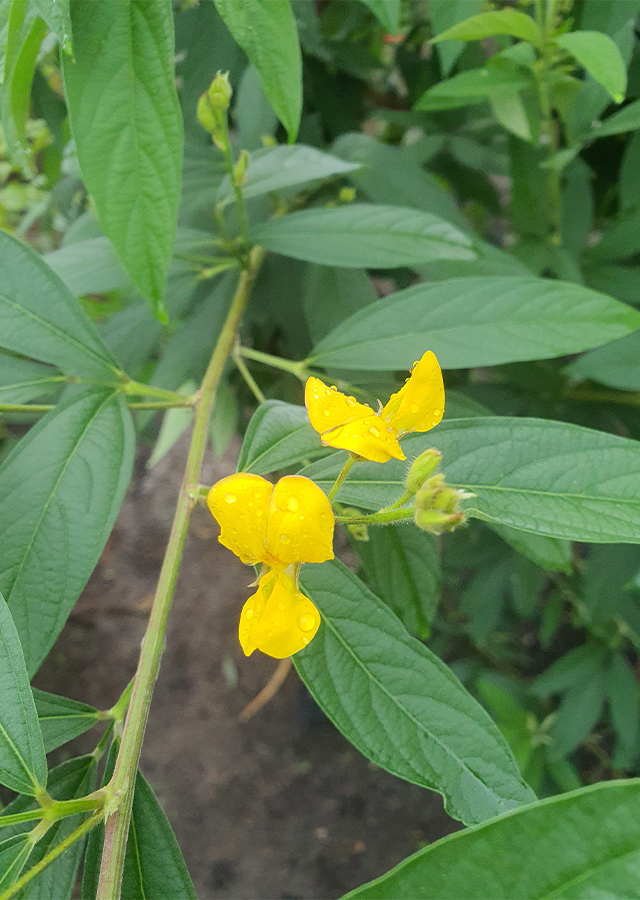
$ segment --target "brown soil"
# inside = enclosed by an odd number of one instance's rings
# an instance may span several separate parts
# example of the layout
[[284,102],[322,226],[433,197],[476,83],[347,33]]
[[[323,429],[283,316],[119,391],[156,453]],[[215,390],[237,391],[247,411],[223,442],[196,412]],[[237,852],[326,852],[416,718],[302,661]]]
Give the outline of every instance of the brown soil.
[[[275,697],[247,723],[238,722],[238,714],[268,681],[278,664],[259,653],[245,659],[237,641],[237,618],[253,574],[216,541],[217,527],[206,509],[195,510],[167,634],[167,643],[144,745],[141,768],[156,791],[172,823],[200,898],[333,898],[389,869],[410,853],[457,827],[445,814],[439,796],[402,781],[369,763],[331,726],[292,671]],[[185,446],[183,441],[149,473],[140,462],[113,533],[96,570],[60,638],[35,680],[36,686],[105,708],[111,706],[133,673],[167,537],[184,462]],[[235,470],[233,451],[222,460],[208,462],[205,477],[212,482]],[[93,746],[84,735],[71,750],[79,753]]]

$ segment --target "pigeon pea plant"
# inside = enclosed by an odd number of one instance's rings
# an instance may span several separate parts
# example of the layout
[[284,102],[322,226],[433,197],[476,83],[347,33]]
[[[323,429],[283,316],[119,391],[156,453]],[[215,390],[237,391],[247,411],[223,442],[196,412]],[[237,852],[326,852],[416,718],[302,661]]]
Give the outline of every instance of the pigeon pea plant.
[[[0,783],[17,795],[0,814],[0,898],[71,897],[82,857],[82,898],[194,898],[195,892],[171,828],[137,765],[190,517],[197,503],[206,503],[221,526],[221,542],[257,571],[256,591],[238,614],[241,649],[289,658],[319,706],[362,754],[397,776],[443,795],[448,813],[469,827],[416,853],[353,898],[637,897],[640,790],[637,774],[640,740],[637,676],[640,645],[640,365],[639,361],[640,55],[634,34],[640,0],[537,0],[533,3],[373,0],[229,0],[171,3],[166,0],[7,0],[0,11],[4,52],[1,179],[0,406],[3,415],[0,489]],[[169,540],[135,677],[110,709],[101,711],[30,687],[102,552],[132,474],[136,435],[156,441],[149,463],[154,464],[191,425],[189,447]],[[219,452],[234,431],[244,432],[237,473],[212,486],[200,483],[206,445]],[[48,768],[46,754],[96,725],[102,728],[93,753]],[[334,526],[344,527],[359,561],[357,572],[333,556]],[[11,185],[20,187],[21,205],[10,207]]]

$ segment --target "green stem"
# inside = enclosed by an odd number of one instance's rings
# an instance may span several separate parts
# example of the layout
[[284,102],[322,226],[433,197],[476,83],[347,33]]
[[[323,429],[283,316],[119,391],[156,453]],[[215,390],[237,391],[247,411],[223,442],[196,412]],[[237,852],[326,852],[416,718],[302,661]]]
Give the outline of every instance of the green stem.
[[336,516],[334,521],[344,524],[387,524],[398,521],[408,520],[413,518],[414,510],[404,510],[390,511],[382,511],[372,514],[352,517],[346,516]]
[[233,353],[234,364],[235,363],[243,378],[259,403],[261,404],[265,402],[265,397],[249,370],[242,357],[237,351],[238,346],[237,343]]
[[35,865],[20,878],[6,891],[0,895],[0,900],[9,900],[14,897],[36,876],[77,841],[81,839],[101,821],[103,817],[102,811],[99,811],[85,821],[65,839],[44,856],[42,860]]
[[177,392],[134,381],[128,379],[118,386],[125,394],[146,397],[153,397],[180,405],[185,405],[185,401],[189,401],[188,406],[195,403],[195,397],[187,397]]
[[235,183],[235,178],[234,171],[235,165],[228,129],[228,120],[226,114],[224,117],[224,139],[221,147],[224,157],[226,169],[233,189],[241,234],[247,244],[249,241],[249,221],[246,203],[241,186]]
[[563,393],[563,397],[566,399],[591,402],[614,403],[640,408],[640,393],[618,393],[613,391],[580,389],[567,388]]
[[121,721],[128,707],[133,690],[135,678],[132,678],[125,688],[117,702],[110,709],[105,711],[106,716],[116,721]]
[[288,372],[294,375],[304,383],[310,374],[303,362],[296,362],[288,360],[243,346],[239,345],[237,349],[237,354],[245,358],[260,362],[268,366]]
[[3,827],[44,818],[44,809],[39,808],[32,810],[26,811],[22,813],[17,813],[4,816],[0,816],[0,828]]
[[[554,49],[551,41],[554,31],[555,9],[555,0],[536,0],[535,5],[536,20],[542,35],[542,46],[540,52],[539,68],[534,69],[542,114],[541,123],[541,142],[545,143],[548,160],[558,151],[558,138],[553,116],[551,100],[551,89],[549,74],[553,66],[550,56]],[[551,246],[560,246],[562,242],[562,208],[561,171],[553,166],[546,169],[547,193],[547,203],[549,226],[548,241]]]
[[133,410],[158,410],[176,408],[189,408],[194,406],[195,399],[191,397],[183,397],[182,403],[176,400],[170,401],[131,402],[126,405]]
[[11,413],[44,413],[54,409],[54,405],[48,404],[20,404],[0,403],[0,412]]
[[350,470],[358,458],[356,454],[351,453],[344,465],[335,482],[328,493],[328,498],[330,502],[332,502]]
[[109,789],[116,808],[106,823],[101,868],[96,900],[119,900],[120,889],[136,774],[154,686],[158,673],[163,650],[164,636],[191,515],[194,506],[193,491],[198,485],[207,436],[208,424],[216,390],[226,362],[236,341],[239,324],[264,254],[262,248],[254,247],[250,254],[247,268],[242,271],[234,298],[199,391],[191,443],[172,527],[146,632],[142,644],[139,662],[119,752]]

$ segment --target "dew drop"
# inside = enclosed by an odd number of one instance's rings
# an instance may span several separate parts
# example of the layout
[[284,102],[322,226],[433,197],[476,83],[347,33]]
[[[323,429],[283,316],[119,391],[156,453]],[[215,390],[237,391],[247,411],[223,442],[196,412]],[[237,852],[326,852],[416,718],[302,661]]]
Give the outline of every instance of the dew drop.
[[227,493],[225,497],[225,502],[229,504],[233,504],[237,499],[236,495],[232,493]]
[[331,385],[330,388],[331,391],[337,391],[337,389],[336,385]]
[[302,513],[299,517],[300,521],[304,521],[305,517]]
[[315,627],[316,621],[316,617],[312,614],[306,614],[299,617],[298,621],[298,625],[301,630],[307,632],[311,631]]
[[245,612],[245,618],[249,620],[253,618],[254,614],[254,610],[252,609],[247,609]]
[[259,492],[255,492],[254,495],[255,499],[260,499],[261,495]]
[[259,517],[263,515],[263,510],[261,509],[256,509],[255,513],[256,517]]
[[356,406],[357,405],[357,401],[352,397],[348,397],[346,401],[347,406],[351,407],[352,408]]
[[332,392],[331,391],[329,388],[325,388],[325,390],[324,392],[326,396],[330,396]]
[[418,363],[417,359],[416,361],[413,362],[412,367],[412,368],[416,366]]
[[326,417],[330,416],[330,411],[326,409],[323,412]]
[[285,610],[285,604],[281,602],[277,604],[277,609],[282,612]]
[[306,645],[310,642],[310,638],[303,636],[302,638],[302,642],[305,646]]
[[287,507],[290,512],[296,512],[299,508],[299,502],[297,498],[292,496],[288,499]]
[[376,438],[380,437],[380,433],[379,429],[375,426],[370,426],[368,430],[369,434]]
[[441,415],[441,409],[437,407],[433,409],[433,415],[437,417]]
[[319,393],[317,391],[314,391],[312,395],[314,400],[318,401],[320,396]]
[[414,403],[411,403],[409,408],[411,413],[415,413],[418,412],[419,408],[418,404]]
[[248,507],[251,508],[255,505],[254,501],[250,501],[252,500],[248,501]]
[[283,544],[287,544],[291,541],[290,540],[289,536],[285,534],[281,534],[280,537],[280,542]]

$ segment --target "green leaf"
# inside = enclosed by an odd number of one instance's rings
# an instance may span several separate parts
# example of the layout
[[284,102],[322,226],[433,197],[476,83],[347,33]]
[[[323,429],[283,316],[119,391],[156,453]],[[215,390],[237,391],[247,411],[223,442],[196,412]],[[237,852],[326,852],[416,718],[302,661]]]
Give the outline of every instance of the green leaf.
[[0,468],[0,537],[3,549],[0,564],[0,589],[4,592],[22,641],[29,672],[33,674],[52,645],[99,558],[120,507],[132,470],[135,441],[131,417],[121,396],[93,388],[71,396],[43,418],[16,446]]
[[637,895],[640,860],[640,779],[601,783],[516,810],[480,827],[461,831],[440,840],[409,857],[388,873],[346,895],[344,900],[485,900],[543,900],[585,900],[596,897],[611,900],[626,900]]
[[626,658],[620,652],[613,655],[609,665],[604,672],[604,683],[612,724],[616,732],[620,747],[616,747],[616,757],[624,756],[627,767],[638,757],[638,739],[640,735],[640,711],[638,686],[634,672]]
[[238,462],[238,471],[247,471],[263,475],[282,469],[305,460],[310,460],[328,453],[328,449],[321,444],[318,433],[311,427],[306,408],[276,400],[268,400],[260,405],[252,417],[245,435]]
[[55,371],[46,366],[31,361],[8,356],[0,352],[0,403],[24,403],[42,395],[50,393],[58,386],[58,381]]
[[640,100],[635,100],[603,121],[597,120],[592,125],[594,132],[591,137],[596,139],[602,137],[637,130],[640,126]]
[[219,383],[211,413],[208,430],[214,456],[218,458],[223,455],[231,440],[237,432],[241,412],[236,395],[227,382]]
[[365,270],[337,268],[310,264],[306,266],[303,302],[305,316],[312,339],[319,340],[337,326],[349,315],[377,300],[376,291]]
[[[164,414],[157,439],[150,457],[147,462],[147,468],[153,468],[175,444],[191,424],[194,416],[194,407],[177,407],[169,410]],[[179,392],[187,397],[193,394],[197,386],[194,381],[189,381],[180,387]]]
[[[171,826],[151,788],[139,771],[136,778],[131,820],[126,848],[121,895],[128,900],[197,900],[193,885]],[[104,826],[100,824],[90,835],[84,864],[82,888],[83,900],[95,897],[99,876]],[[114,756],[112,747],[103,782],[106,783],[113,769]]]
[[33,694],[38,717],[43,736],[45,749],[47,753],[92,728],[100,719],[100,713],[94,708],[86,704],[64,697],[42,691],[37,689],[33,689]]
[[10,887],[18,878],[29,856],[33,846],[27,834],[14,836],[0,842],[0,891]]
[[161,315],[178,214],[182,158],[182,119],[175,85],[173,20],[171,4],[166,0],[154,3],[136,0],[114,3],[109,0],[72,0],[71,9],[74,38],[74,58],[63,56],[64,77],[70,120],[83,179],[95,202],[96,210],[103,232],[111,240],[125,268],[141,292],[153,301],[157,315]]
[[252,230],[252,240],[268,250],[294,258],[325,265],[352,268],[390,268],[406,266],[435,259],[474,259],[476,255],[467,236],[448,222],[430,213],[397,207],[354,203],[345,207],[308,209],[272,220]]
[[72,53],[72,29],[70,11],[70,0],[34,0],[34,5],[39,14],[46,23],[50,31],[55,34],[60,45],[66,53]]
[[569,651],[550,665],[547,670],[537,677],[530,687],[530,692],[535,696],[544,697],[550,694],[564,692],[593,678],[594,675],[601,671],[604,659],[604,649],[593,642],[588,642]]
[[565,693],[549,730],[550,742],[547,748],[547,755],[550,761],[560,760],[574,751],[579,744],[587,737],[600,718],[605,700],[602,669],[601,668],[589,677],[570,687]]
[[104,236],[75,242],[44,255],[44,259],[49,266],[62,280],[74,295],[79,296],[90,293],[105,293],[109,291],[132,289],[131,279],[122,266],[111,242]]
[[541,35],[537,24],[531,17],[517,10],[508,8],[501,10],[483,13],[468,18],[454,25],[450,28],[434,37],[432,43],[455,39],[465,41],[479,40],[499,34],[509,35],[527,41],[538,46],[541,42]]
[[256,150],[265,146],[263,142],[263,138],[273,138],[278,126],[278,120],[264,92],[259,74],[253,65],[248,65],[244,71],[237,91],[234,112],[234,117],[237,127],[237,146],[248,151]]
[[504,277],[500,278],[461,278],[435,284],[422,284],[388,296],[349,317],[316,346],[309,359],[312,364],[327,367],[404,370],[428,348],[432,349],[444,369],[494,365],[506,362],[555,357],[585,349],[622,336],[640,327],[640,313],[614,300],[579,285],[541,279]]
[[591,351],[566,367],[565,371],[574,380],[590,379],[621,390],[635,391],[640,390],[640,332],[635,332],[626,337]]
[[0,93],[0,105],[2,113],[3,136],[9,156],[23,171],[26,176],[30,176],[33,164],[26,134],[26,124],[30,109],[31,91],[37,57],[46,32],[46,25],[26,0],[11,0],[9,12],[4,53],[4,76]]
[[487,714],[462,686],[448,667],[417,640],[409,636],[392,611],[338,560],[302,568],[301,586],[322,613],[323,622],[313,642],[293,658],[296,669],[325,713],[354,746],[377,765],[406,780],[443,793],[448,813],[470,825],[530,800],[534,795],[523,783],[508,746]]
[[0,593],[0,682],[2,686],[2,699],[0,703],[0,783],[20,793],[36,795],[45,788],[47,780],[47,767],[44,746],[19,637],[7,604]]
[[[437,34],[441,33],[460,22],[468,18],[470,13],[474,14],[479,13],[483,5],[483,0],[430,0],[429,7],[429,13],[433,32]],[[438,44],[437,48],[443,74],[448,75],[458,59],[465,46],[463,41],[449,40]]]
[[[82,839],[67,850],[43,871],[33,878],[18,895],[19,900],[71,900],[84,843]],[[55,800],[68,800],[84,797],[95,789],[97,762],[91,754],[66,761],[52,769],[49,774],[48,791]],[[56,822],[34,848],[30,863],[34,865],[41,861],[45,855],[74,831],[88,814],[67,817]],[[37,808],[37,804],[32,799],[22,795],[2,810],[5,816]],[[34,827],[33,821],[3,828],[0,833],[26,834]]]
[[572,551],[570,542],[560,539],[522,531],[501,524],[489,523],[491,528],[514,549],[543,568],[547,571],[570,573],[572,569]]
[[[245,198],[251,198],[309,182],[349,173],[360,169],[360,164],[346,162],[336,157],[305,145],[279,146],[252,154],[245,180],[242,187]],[[229,177],[226,176],[220,187],[219,200],[228,203],[233,201],[234,195]]]
[[387,32],[394,34],[400,30],[401,0],[362,0],[370,9]]
[[[505,417],[488,419],[480,418],[444,421],[429,435],[406,437],[401,444],[409,460],[435,445],[443,454],[442,468],[448,483],[474,492],[477,496],[465,505],[478,517],[525,531],[566,539],[598,543],[640,543],[640,442],[556,421]],[[404,493],[406,464],[394,460],[384,464],[382,473],[378,463],[363,463],[354,468],[340,490],[340,502],[370,510],[377,510],[392,503]],[[345,454],[341,452],[312,464],[301,473],[313,479],[327,492],[344,463]]]
[[627,83],[626,65],[618,47],[608,35],[597,31],[576,31],[554,36],[554,43],[562,47],[574,56],[577,61],[606,89],[616,104],[623,101]]
[[392,609],[409,632],[424,640],[430,636],[430,625],[435,615],[440,593],[440,571],[438,542],[434,536],[420,531],[412,524],[369,529],[369,541],[356,543],[356,548],[374,592]]
[[501,97],[512,97],[514,92],[535,87],[533,76],[529,70],[516,65],[507,58],[475,69],[462,72],[438,83],[426,91],[418,100],[414,106],[415,111],[436,111],[479,103],[492,96]]
[[5,349],[50,363],[70,374],[111,381],[118,372],[118,366],[78,302],[59,278],[35,252],[4,232],[0,232],[0,345]]
[[287,131],[291,144],[295,141],[299,127],[302,105],[302,62],[295,20],[289,0],[243,0],[242,4],[231,0],[214,0],[218,12],[237,43],[246,53],[250,61],[260,74],[264,90],[275,112]]

